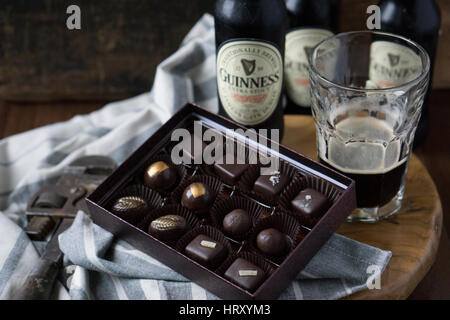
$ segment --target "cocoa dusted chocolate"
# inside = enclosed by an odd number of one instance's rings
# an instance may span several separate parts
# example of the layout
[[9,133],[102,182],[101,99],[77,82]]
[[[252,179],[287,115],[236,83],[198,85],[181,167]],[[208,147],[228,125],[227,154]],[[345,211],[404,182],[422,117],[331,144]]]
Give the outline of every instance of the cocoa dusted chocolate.
[[270,228],[263,230],[257,235],[256,240],[256,245],[258,249],[266,255],[277,256],[283,255],[287,251],[288,247],[287,239],[285,234],[274,228]]
[[291,201],[291,205],[295,212],[305,215],[313,217],[317,217],[321,215],[326,212],[331,205],[331,203],[326,196],[315,190],[310,188],[308,188],[303,190]]
[[115,201],[112,207],[112,211],[114,214],[125,215],[131,215],[140,214],[149,209],[147,203],[143,198],[136,196],[125,196],[120,198]]
[[181,202],[183,206],[189,209],[194,210],[202,210],[206,209],[211,205],[214,200],[214,196],[210,189],[206,184],[199,182],[194,182],[187,187],[183,192]]
[[289,179],[286,175],[282,174],[278,171],[277,171],[269,175],[262,175],[258,177],[254,184],[253,189],[255,192],[260,193],[263,197],[267,197],[272,198],[280,194],[284,187],[289,183]]
[[166,215],[158,218],[152,221],[149,226],[148,230],[149,234],[162,241],[175,241],[179,239],[188,229],[188,225],[184,217],[177,215]]
[[223,220],[223,228],[226,233],[231,236],[241,236],[246,234],[250,229],[252,225],[252,222],[248,212],[242,209],[234,209],[226,215]]
[[150,165],[145,172],[144,177],[144,183],[151,188],[157,190],[163,190],[163,191],[171,189],[175,185],[177,181],[177,173],[176,169],[170,166],[164,161],[157,161]]
[[224,275],[225,278],[238,285],[244,289],[251,292],[255,291],[258,288],[265,278],[265,273],[262,269],[255,265],[242,258],[237,258],[226,271]]
[[186,246],[185,251],[186,255],[192,259],[205,266],[212,269],[216,268],[223,262],[227,255],[228,251],[224,245],[217,241],[205,235],[201,234],[197,236]]

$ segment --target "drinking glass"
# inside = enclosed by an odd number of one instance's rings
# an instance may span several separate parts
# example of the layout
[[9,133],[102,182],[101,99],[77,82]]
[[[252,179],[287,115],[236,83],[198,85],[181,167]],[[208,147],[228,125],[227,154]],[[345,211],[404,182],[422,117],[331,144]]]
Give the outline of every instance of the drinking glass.
[[422,106],[429,80],[430,62],[428,55],[420,45],[400,36],[387,33],[368,31],[359,31],[338,34],[323,41],[314,48],[310,58],[311,105],[316,128],[318,155],[320,162],[355,180],[358,209],[349,216],[349,220],[375,222],[396,213],[401,207],[409,161],[415,132],[421,114]]

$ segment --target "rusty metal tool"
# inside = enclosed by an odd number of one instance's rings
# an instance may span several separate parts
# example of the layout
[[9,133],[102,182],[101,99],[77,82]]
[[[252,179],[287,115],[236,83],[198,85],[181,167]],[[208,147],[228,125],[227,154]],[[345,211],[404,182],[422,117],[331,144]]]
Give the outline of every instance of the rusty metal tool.
[[84,199],[109,175],[114,171],[117,166],[113,160],[107,157],[99,156],[87,156],[74,161],[64,170],[62,176],[55,185],[44,186],[29,200],[26,212],[29,222],[25,229],[26,232],[32,240],[41,241],[51,237],[39,262],[28,276],[22,286],[13,298],[19,300],[42,300],[49,299],[51,293],[60,268],[63,254],[60,250],[57,237],[70,226],[78,210],[87,211]]
[[87,156],[76,160],[63,170],[62,176],[55,185],[48,185],[41,188],[28,202],[26,212],[29,222],[25,229],[25,231],[32,240],[42,241],[46,239],[49,234],[53,229],[59,218],[74,218],[79,209],[87,212],[84,199],[109,175],[114,171],[117,166],[113,160],[107,157],[99,156]]
[[44,254],[41,257],[38,263],[27,277],[25,282],[15,295],[14,300],[47,300],[50,296],[62,262],[62,258],[63,254],[60,250],[58,242],[58,236],[68,228],[71,224],[73,219],[65,218],[67,219],[62,219],[52,237],[46,246]]

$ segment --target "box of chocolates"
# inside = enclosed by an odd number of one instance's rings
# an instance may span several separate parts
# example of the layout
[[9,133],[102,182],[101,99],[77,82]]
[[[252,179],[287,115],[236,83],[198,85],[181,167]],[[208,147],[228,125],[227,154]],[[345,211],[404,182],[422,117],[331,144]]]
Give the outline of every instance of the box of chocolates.
[[88,209],[94,222],[218,296],[225,299],[276,299],[292,281],[356,206],[354,181],[302,155],[234,122],[189,103],[179,111],[156,132],[87,198]]

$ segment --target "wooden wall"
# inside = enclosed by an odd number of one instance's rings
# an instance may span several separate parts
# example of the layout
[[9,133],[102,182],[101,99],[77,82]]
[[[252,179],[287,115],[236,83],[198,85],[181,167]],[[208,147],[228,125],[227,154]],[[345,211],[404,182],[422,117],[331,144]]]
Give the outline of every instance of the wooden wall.
[[[155,70],[158,63],[175,51],[183,37],[204,12],[213,12],[214,0],[95,0],[0,0],[0,100],[18,101],[55,100],[83,100],[116,99],[127,97],[146,91],[151,88]],[[434,88],[450,88],[450,54],[448,48],[450,37],[450,0],[438,0],[442,10],[442,31],[435,75]],[[373,0],[341,0],[341,30],[356,30],[365,28],[366,11],[367,5],[378,2]],[[80,5],[82,12],[82,31],[71,31],[66,28],[66,8],[72,4]]]
[[[0,0],[0,99],[13,100],[48,100],[63,99],[78,100],[119,99],[150,90],[157,64],[175,51],[185,35],[204,12],[211,11],[215,2],[207,0],[78,0]],[[77,4],[81,9],[81,30],[68,30],[66,26],[66,8],[72,4]]]

